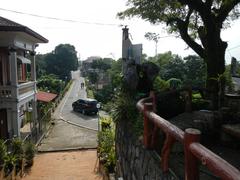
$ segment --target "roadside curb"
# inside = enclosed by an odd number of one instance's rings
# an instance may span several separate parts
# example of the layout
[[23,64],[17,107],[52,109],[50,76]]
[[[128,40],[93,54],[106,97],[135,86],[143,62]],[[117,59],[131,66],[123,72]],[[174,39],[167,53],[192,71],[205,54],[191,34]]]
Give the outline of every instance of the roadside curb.
[[45,150],[47,151],[40,150],[39,149],[38,154],[49,153],[63,152],[76,151],[92,150],[97,150],[97,147],[87,148],[81,147],[78,147],[74,148],[67,148],[52,150]]
[[76,123],[74,123],[68,120],[66,120],[61,117],[60,116],[60,120],[61,120],[69,124],[73,124],[72,125],[86,129],[94,131],[99,131],[96,129],[91,128],[81,125],[80,125]]

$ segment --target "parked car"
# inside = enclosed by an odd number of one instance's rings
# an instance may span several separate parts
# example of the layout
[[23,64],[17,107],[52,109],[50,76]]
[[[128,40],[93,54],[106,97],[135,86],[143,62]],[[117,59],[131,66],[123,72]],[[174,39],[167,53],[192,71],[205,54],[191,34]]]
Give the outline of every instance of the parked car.
[[76,101],[72,103],[73,112],[74,111],[79,112],[85,115],[86,114],[97,114],[98,110],[97,106],[98,102],[98,101],[94,99],[87,98],[85,99],[79,99]]

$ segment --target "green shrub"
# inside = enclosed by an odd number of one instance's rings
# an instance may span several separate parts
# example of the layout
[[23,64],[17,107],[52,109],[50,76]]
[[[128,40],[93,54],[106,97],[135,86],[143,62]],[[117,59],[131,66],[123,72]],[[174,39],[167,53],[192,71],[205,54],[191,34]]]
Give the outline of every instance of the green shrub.
[[208,100],[203,99],[199,98],[194,98],[196,99],[192,99],[192,109],[194,110],[198,110],[209,109],[210,104]]
[[201,99],[202,97],[200,93],[193,93],[192,95],[192,99]]
[[153,87],[154,91],[159,92],[164,91],[168,89],[169,89],[169,85],[166,81],[162,79],[158,76],[159,77],[156,77],[153,83]]
[[169,84],[169,88],[172,89],[180,89],[182,86],[182,81],[179,79],[175,78],[171,78],[166,82]]
[[136,120],[137,117],[139,112],[138,111],[136,107],[136,101],[133,97],[126,93],[121,92],[115,97],[113,106],[111,114],[112,114],[113,120],[113,121],[117,122],[118,121],[132,121]]
[[4,167],[3,165],[5,176],[7,176],[13,171],[14,167],[16,167],[19,160],[19,157],[16,155],[12,153],[9,153],[5,156],[4,161]]
[[103,163],[104,167],[106,168],[109,173],[114,172],[114,168],[116,164],[115,148],[115,134],[113,130],[109,128],[108,128],[101,131],[98,134],[98,150],[100,162]]
[[100,117],[101,126],[102,130],[109,128],[111,128],[111,125],[112,121],[111,117]]
[[4,159],[7,153],[7,149],[5,143],[4,145],[4,140],[0,139],[0,169],[1,169],[4,163]]
[[29,167],[33,165],[33,161],[35,154],[35,148],[34,144],[33,144],[29,142],[27,142],[26,144],[25,142],[24,149],[24,156],[25,162],[27,167]]
[[9,157],[13,160],[12,161],[13,164],[11,165],[15,166],[17,171],[21,169],[22,165],[23,157],[24,156],[23,143],[21,139],[17,138],[13,138],[11,143],[11,147],[12,151],[11,150],[12,157]]

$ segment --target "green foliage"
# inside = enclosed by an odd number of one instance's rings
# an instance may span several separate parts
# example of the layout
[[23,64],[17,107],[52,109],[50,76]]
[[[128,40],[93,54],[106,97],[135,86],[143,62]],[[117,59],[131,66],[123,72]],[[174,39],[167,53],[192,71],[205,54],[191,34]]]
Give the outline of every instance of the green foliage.
[[91,65],[91,66],[93,69],[97,69],[101,70],[106,71],[111,68],[111,65],[114,60],[110,58],[103,58],[105,59],[94,60]]
[[18,155],[12,154],[13,153],[9,153],[5,156],[4,161],[4,171],[5,175],[7,175],[11,173],[13,170],[15,166],[16,168],[17,162],[19,162],[19,158]]
[[4,140],[0,139],[0,169],[1,169],[4,163],[4,159],[7,153],[7,149],[4,143]]
[[99,76],[97,72],[89,72],[88,74],[88,78],[91,84],[96,84],[98,81],[99,80]]
[[[35,152],[35,147],[33,143],[27,142],[23,143],[23,142],[21,139],[17,138],[12,138],[14,139],[9,139],[6,145],[2,139],[0,139],[0,170],[2,166],[4,169],[5,176],[9,175],[13,170],[18,171],[22,168],[22,161],[25,160],[27,166],[31,165],[32,164]],[[7,146],[10,151],[8,153],[7,150]]]
[[[172,78],[179,79],[182,81],[182,86],[204,87],[205,87],[206,75],[206,66],[204,62],[199,56],[191,55],[188,56],[183,59],[177,55],[173,54],[170,52],[165,52],[167,53],[159,54],[155,57],[151,57],[147,60],[154,63],[159,66],[160,70],[159,75],[163,80],[168,80]],[[155,85],[160,87],[156,88],[161,90],[161,86],[168,88],[164,85],[163,81],[156,79]]]
[[56,46],[54,51],[52,52],[38,57],[42,58],[42,63],[39,62],[38,65],[39,65],[37,71],[42,73],[42,74],[46,73],[47,74],[54,74],[60,78],[62,80],[66,80],[66,76],[69,80],[70,72],[72,70],[76,70],[78,66],[78,62],[77,53],[74,46],[73,46],[69,44],[61,44],[57,46]]
[[202,97],[200,93],[193,93],[192,95],[192,99],[201,99]]
[[199,93],[193,93],[192,96],[192,109],[194,110],[198,110],[209,109],[210,104],[208,103],[210,102],[202,98],[201,94]]
[[226,65],[225,75],[225,79],[226,87],[228,92],[232,92],[234,89],[234,85],[232,80],[232,76],[230,70],[230,69],[231,68],[229,64],[227,67]]
[[104,166],[108,171],[110,173],[114,171],[114,168],[116,164],[116,158],[114,144],[115,146],[115,134],[113,130],[109,128],[106,128],[104,129],[98,133],[98,151],[100,160],[104,165]]
[[85,80],[85,84],[87,95],[87,97],[90,98],[95,99],[93,91],[93,88],[90,84],[88,79]]
[[114,103],[112,109],[112,115],[113,119],[115,122],[120,121],[132,121],[136,120],[137,116],[138,116],[138,112],[136,106],[136,100],[132,97],[134,96],[129,95],[128,93],[120,92],[115,97],[113,101],[114,101]]
[[157,77],[156,77],[153,83],[153,87],[154,91],[158,92],[165,91],[169,89],[169,84],[164,80],[162,80],[159,76]]
[[32,166],[34,157],[35,155],[35,148],[34,144],[33,144],[29,142],[27,142],[26,144],[25,142],[24,149],[24,155],[26,166]]
[[165,63],[164,70],[162,73],[162,75],[163,79],[167,80],[171,78],[177,78],[181,80],[185,79],[184,78],[185,72],[185,68],[184,63],[182,59],[182,58],[177,55],[175,57],[174,55],[172,59],[170,59],[170,60],[166,65]]
[[[225,53],[227,46],[227,42],[221,39],[221,33],[222,29],[228,27],[230,20],[236,20],[239,16],[239,1],[215,0],[198,1],[168,0],[127,0],[128,9],[117,14],[121,18],[130,17],[139,17],[154,24],[166,23],[168,33],[173,33],[177,35],[203,59],[207,65],[207,81],[206,86],[208,90],[218,89],[218,84],[210,82],[210,77],[216,78],[218,75],[223,73],[225,69]],[[161,76],[165,80],[173,77],[183,80],[183,75],[179,69],[181,63],[177,62],[176,66],[171,69],[166,67],[168,71],[165,76]],[[214,108],[216,108],[216,102],[217,92],[215,92],[211,95]],[[225,89],[224,84],[222,84],[222,91]]]
[[12,153],[15,155],[19,155],[17,156],[22,157],[23,153],[23,143],[21,139],[17,138],[13,138],[11,143]]
[[97,100],[102,103],[106,103],[110,101],[111,101],[113,94],[113,90],[111,86],[112,85],[108,85],[104,86],[102,87],[104,88],[97,90],[94,91],[94,95]]
[[[172,0],[174,1],[158,0],[154,1],[142,0],[128,0],[127,4],[129,8],[122,12],[118,13],[119,18],[132,17],[136,16],[148,21],[154,24],[162,23],[166,23],[169,33],[183,33],[184,30],[186,30],[188,36],[193,39],[198,37],[198,29],[202,26],[206,24],[206,21],[210,21],[210,17],[215,19],[214,23],[219,24],[218,28],[221,29],[224,24],[227,18],[227,21],[237,19],[239,11],[238,1],[226,1],[222,0],[204,1],[199,2],[197,1],[192,2],[190,1]],[[232,18],[228,18],[229,15]],[[207,11],[209,13],[206,15]]]
[[109,117],[100,117],[101,128],[104,130],[104,129],[111,128],[112,119]]
[[180,89],[182,86],[182,81],[180,79],[174,78],[172,78],[168,80],[167,83],[169,84],[169,88],[172,89]]
[[129,93],[122,91],[116,95],[113,101],[111,114],[114,122],[119,122],[123,121],[127,123],[130,123],[133,128],[132,133],[134,135],[137,137],[139,137],[143,132],[143,118],[139,112],[136,107],[137,99],[135,98],[139,95],[135,94],[136,97],[134,97],[134,95],[127,94]]
[[119,87],[119,85],[120,85],[122,81],[122,77],[121,73],[122,69],[122,62],[120,58],[119,60],[115,61],[112,62],[111,69],[108,70],[108,73],[110,77],[111,81],[111,85],[113,89]]
[[54,75],[55,74],[51,74],[49,75],[45,75],[40,77],[42,78],[38,79],[37,84],[38,89],[43,91],[48,92],[48,91],[53,93],[60,94],[64,87],[65,83]]
[[184,81],[183,83],[187,85],[190,85],[194,87],[205,87],[206,77],[206,65],[203,60],[198,56],[192,55],[190,55],[184,58],[185,64],[184,62],[185,72],[185,77],[183,81]]

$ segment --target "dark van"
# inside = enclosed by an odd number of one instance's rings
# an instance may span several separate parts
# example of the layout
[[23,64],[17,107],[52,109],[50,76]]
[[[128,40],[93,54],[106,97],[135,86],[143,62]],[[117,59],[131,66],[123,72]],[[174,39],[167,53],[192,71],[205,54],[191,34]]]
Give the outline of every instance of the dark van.
[[72,103],[73,112],[74,111],[79,112],[85,115],[86,114],[97,114],[98,110],[97,106],[98,102],[98,101],[94,99],[87,98],[85,99],[79,99],[76,101]]

